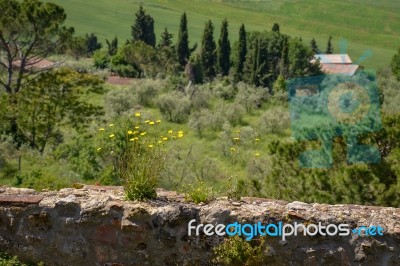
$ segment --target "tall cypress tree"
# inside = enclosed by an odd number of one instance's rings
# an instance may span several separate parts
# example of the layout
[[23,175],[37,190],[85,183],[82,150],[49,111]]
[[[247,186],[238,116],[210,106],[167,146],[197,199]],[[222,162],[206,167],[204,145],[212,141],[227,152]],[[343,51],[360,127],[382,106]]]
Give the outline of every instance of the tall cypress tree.
[[236,80],[242,80],[243,75],[244,65],[246,59],[247,51],[247,39],[246,35],[245,26],[246,25],[242,24],[239,31],[239,37],[237,55],[237,63],[235,72]]
[[215,43],[213,35],[214,27],[210,19],[208,22],[206,22],[202,38],[202,42],[200,58],[204,73],[204,76],[210,79],[214,78],[216,74],[215,66],[216,64],[216,43]]
[[287,78],[289,73],[288,74],[289,70],[289,47],[288,38],[284,38],[282,44],[282,55],[279,64],[279,74],[283,76],[285,78]]
[[159,49],[166,47],[170,47],[172,43],[172,40],[173,34],[169,33],[167,28],[165,28],[163,33],[161,34],[161,38],[159,43],[158,46]]
[[330,36],[328,40],[326,51],[326,54],[333,54],[334,49],[332,43],[332,36]]
[[186,13],[184,12],[181,17],[180,24],[180,26],[178,38],[178,42],[176,46],[177,48],[177,52],[179,63],[182,67],[184,67],[188,61],[188,60],[190,56],[189,42],[188,37],[187,20]]
[[278,23],[274,23],[273,28],[272,26],[272,31],[278,33],[280,33],[280,27]]
[[319,52],[319,50],[316,42],[314,38],[310,41],[310,47],[314,54],[318,54]]
[[217,57],[218,70],[221,75],[224,76],[228,75],[231,64],[230,63],[230,57],[231,49],[230,42],[228,36],[228,22],[225,18],[222,23],[219,41],[218,42],[218,50],[217,54],[218,58]]
[[153,46],[154,47],[156,43],[156,40],[154,30],[154,20],[150,15],[146,14],[145,10],[144,10],[142,5],[140,5],[139,9],[135,15],[136,16],[134,24],[132,26],[132,37],[133,41],[142,41],[149,45]]

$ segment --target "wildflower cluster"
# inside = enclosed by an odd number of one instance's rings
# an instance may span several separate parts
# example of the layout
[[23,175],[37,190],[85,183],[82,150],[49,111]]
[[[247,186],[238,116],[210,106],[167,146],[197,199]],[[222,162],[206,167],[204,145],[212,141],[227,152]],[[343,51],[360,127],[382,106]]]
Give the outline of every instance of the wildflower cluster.
[[[232,144],[230,148],[231,156],[230,156],[232,164],[236,164],[239,156],[240,147],[242,142],[243,142],[241,138],[241,131],[239,130],[237,130],[235,135],[232,137],[231,144]],[[255,137],[252,141],[253,151],[254,149],[253,156],[255,157],[259,157],[260,155],[260,153],[257,148],[258,148],[258,143],[260,142],[260,138],[259,137]]]
[[160,126],[162,120],[151,120],[147,119],[143,121],[141,113],[137,112],[132,119],[126,120],[115,124],[110,124],[108,127],[99,129],[99,146],[97,150],[100,156],[107,162],[112,165],[115,176],[124,187],[126,198],[132,200],[136,199],[142,200],[156,197],[156,190],[161,172],[165,163],[166,157],[166,151],[165,146],[168,142],[182,138],[185,135],[183,131],[174,132],[172,129],[162,133]]
[[[232,168],[239,167],[247,167],[247,169],[256,168],[261,163],[260,156],[259,148],[260,144],[260,138],[256,135],[245,131],[238,130],[230,136],[230,153],[229,157],[231,162]],[[229,199],[238,200],[243,196],[248,194],[250,191],[254,190],[253,185],[257,183],[257,181],[253,179],[255,177],[249,172],[247,177],[251,179],[250,183],[247,179],[243,179],[238,176],[238,171],[234,171],[233,170],[234,174],[228,176],[227,189],[226,194]],[[249,147],[252,147],[251,151],[249,151]]]

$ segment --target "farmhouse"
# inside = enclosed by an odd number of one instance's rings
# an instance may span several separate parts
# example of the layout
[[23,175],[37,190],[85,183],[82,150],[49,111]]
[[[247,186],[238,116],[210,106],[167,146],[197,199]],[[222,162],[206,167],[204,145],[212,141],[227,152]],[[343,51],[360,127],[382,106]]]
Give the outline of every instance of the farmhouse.
[[316,56],[315,54],[315,59],[320,61],[322,71],[328,74],[344,74],[348,75],[353,76],[356,72],[360,67],[359,65],[353,64],[352,60],[350,59],[349,55],[345,54],[317,54]]

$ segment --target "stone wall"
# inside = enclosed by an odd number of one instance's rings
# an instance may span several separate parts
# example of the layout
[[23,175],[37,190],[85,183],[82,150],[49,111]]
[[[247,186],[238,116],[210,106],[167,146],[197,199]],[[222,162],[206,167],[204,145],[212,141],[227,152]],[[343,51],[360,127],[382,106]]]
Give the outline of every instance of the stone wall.
[[354,235],[343,237],[303,236],[289,237],[286,242],[277,237],[267,238],[268,251],[265,255],[270,265],[400,265],[400,209],[368,206],[311,204],[254,198],[245,198],[239,202],[233,202],[222,198],[207,204],[198,205],[187,203],[182,196],[175,193],[159,190],[157,199],[146,202],[124,202],[122,187],[87,186],[81,189],[64,189],[58,192],[45,191],[40,193],[27,189],[0,187],[0,250],[18,256],[22,261],[29,262],[43,261],[47,265],[212,265],[213,247],[222,241],[222,237],[214,236],[188,236],[187,223],[194,218],[199,223],[259,222],[268,223],[281,221],[286,222],[321,223],[348,223],[355,227],[359,226],[380,225],[385,229],[384,235],[379,237],[368,237]]

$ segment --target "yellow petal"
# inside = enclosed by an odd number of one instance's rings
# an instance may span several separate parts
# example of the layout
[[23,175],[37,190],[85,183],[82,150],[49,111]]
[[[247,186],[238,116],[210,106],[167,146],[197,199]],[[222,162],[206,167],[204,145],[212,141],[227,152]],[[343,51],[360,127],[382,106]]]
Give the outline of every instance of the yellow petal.
[[136,114],[135,112],[135,117],[140,117],[141,115],[141,113],[137,112]]
[[104,131],[105,129],[104,128],[100,128],[99,131]]
[[114,138],[115,135],[114,134],[110,134],[109,136],[110,138]]
[[132,135],[133,133],[134,132],[130,130],[126,133],[129,135]]

